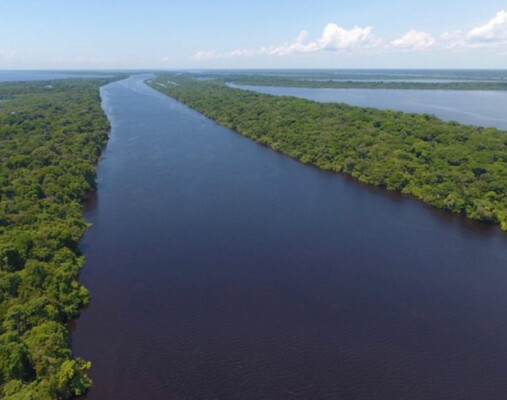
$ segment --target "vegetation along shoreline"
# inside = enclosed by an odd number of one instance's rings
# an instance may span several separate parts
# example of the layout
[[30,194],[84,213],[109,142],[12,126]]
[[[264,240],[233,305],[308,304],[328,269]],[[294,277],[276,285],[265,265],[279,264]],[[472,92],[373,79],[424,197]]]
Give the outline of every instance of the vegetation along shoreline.
[[[148,83],[155,89],[170,96],[223,125],[231,128],[243,135],[305,163],[314,165],[324,170],[346,173],[362,182],[410,195],[432,206],[465,215],[469,218],[500,225],[501,229],[507,230],[507,133],[493,128],[484,128],[443,121],[434,116],[360,107],[334,103],[320,103],[288,96],[276,96],[226,87],[225,81],[193,79],[192,75],[160,74]],[[179,85],[164,85],[169,80]]]
[[507,82],[503,81],[446,81],[442,82],[434,81],[419,81],[385,80],[380,79],[376,80],[364,80],[352,79],[342,80],[324,79],[320,80],[278,76],[259,75],[218,75],[209,74],[209,78],[218,80],[224,82],[241,85],[262,86],[285,87],[336,89],[379,89],[402,90],[435,90],[458,91],[507,91]]
[[83,394],[92,384],[86,373],[90,363],[72,355],[67,324],[89,300],[89,292],[76,280],[84,261],[79,242],[88,225],[83,218],[82,206],[86,193],[95,189],[96,164],[108,139],[110,124],[101,106],[100,87],[121,77],[117,76],[111,78],[1,83],[0,98],[8,98],[12,101],[0,102],[0,397],[4,399],[64,399]]

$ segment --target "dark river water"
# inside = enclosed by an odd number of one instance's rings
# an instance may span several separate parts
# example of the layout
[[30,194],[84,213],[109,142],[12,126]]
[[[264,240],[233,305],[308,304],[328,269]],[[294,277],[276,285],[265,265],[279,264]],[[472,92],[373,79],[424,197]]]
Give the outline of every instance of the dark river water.
[[102,88],[103,105],[112,123],[111,138],[98,169],[98,195],[87,204],[86,217],[93,224],[81,242],[87,260],[80,279],[91,290],[92,302],[74,325],[73,348],[76,354],[92,361],[91,375],[95,384],[87,396],[88,400],[111,399],[377,399],[507,399],[507,235],[496,228],[435,210],[409,198],[362,185],[342,176],[323,172],[276,153],[210,121],[198,113],[142,84],[146,76],[135,76]]
[[310,88],[257,86],[228,84],[230,86],[275,95],[284,95],[300,97],[320,102],[341,102],[357,106],[396,110],[408,112],[433,114],[444,120],[453,120],[468,124],[491,127],[507,130],[507,91],[468,91],[434,90],[356,89]]

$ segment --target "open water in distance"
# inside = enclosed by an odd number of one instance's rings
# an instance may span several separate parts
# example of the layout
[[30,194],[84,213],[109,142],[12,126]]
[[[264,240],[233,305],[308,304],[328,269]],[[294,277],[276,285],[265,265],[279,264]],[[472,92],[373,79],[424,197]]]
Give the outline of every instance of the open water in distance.
[[110,76],[110,73],[104,73],[99,71],[87,72],[59,71],[41,70],[43,71],[27,70],[0,70],[0,82],[32,81],[39,81],[74,78],[98,78]]
[[432,80],[439,81],[503,81],[507,80],[507,69],[491,69],[487,70],[473,69],[385,69],[232,69],[221,69],[207,70],[192,70],[205,76],[212,72],[212,75],[222,74],[227,76],[234,75],[249,75],[272,76],[290,77],[304,79],[335,79],[358,80],[373,80],[377,81],[386,79],[415,81],[420,80],[428,81]]
[[396,110],[408,112],[433,114],[444,120],[454,120],[462,123],[490,127],[507,130],[507,91],[462,91],[438,90],[358,89],[312,88],[278,87],[228,84],[232,87],[255,91],[268,94],[293,96],[321,102],[332,102],[345,103],[357,106]]
[[91,374],[95,384],[86,399],[200,399],[320,399],[453,399],[507,399],[507,235],[496,228],[436,210],[411,199],[366,186],[339,175],[322,172],[267,149],[206,118],[143,84],[147,76],[135,76],[102,88],[103,105],[112,123],[111,138],[98,169],[98,193],[85,212],[92,225],[81,242],[87,260],[80,279],[91,290],[92,302],[77,321],[73,336],[74,353],[93,362]]

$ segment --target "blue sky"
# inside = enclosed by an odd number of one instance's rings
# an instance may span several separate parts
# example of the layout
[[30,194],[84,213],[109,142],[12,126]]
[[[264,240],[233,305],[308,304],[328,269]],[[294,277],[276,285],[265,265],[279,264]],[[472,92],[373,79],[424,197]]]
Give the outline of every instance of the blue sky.
[[0,69],[84,69],[155,68],[159,69],[200,68],[507,68],[507,2],[493,0],[417,0],[403,1],[381,0],[332,1],[324,0],[259,0],[246,2],[239,0],[100,0],[1,0],[0,5]]

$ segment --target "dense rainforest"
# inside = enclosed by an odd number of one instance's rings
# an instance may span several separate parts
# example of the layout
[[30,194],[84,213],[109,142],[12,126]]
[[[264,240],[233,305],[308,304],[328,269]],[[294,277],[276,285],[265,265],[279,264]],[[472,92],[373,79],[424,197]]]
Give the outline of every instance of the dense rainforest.
[[330,78],[309,78],[290,76],[274,76],[258,74],[206,74],[205,77],[216,79],[227,82],[243,85],[277,86],[286,87],[319,88],[356,89],[392,89],[407,90],[407,89],[420,90],[507,90],[507,82],[497,81],[423,81],[385,80],[380,79],[376,80],[359,80],[357,77],[344,80],[337,80]]
[[75,280],[83,263],[78,242],[88,226],[83,219],[81,206],[86,192],[95,188],[95,164],[108,137],[109,124],[100,104],[99,87],[115,78],[102,79],[73,79],[46,82],[4,83],[0,86],[0,116],[0,399],[64,399],[81,394],[92,384],[85,372],[91,364],[71,354],[67,323],[89,299],[88,291]]
[[496,129],[462,125],[456,122],[445,122],[431,115],[378,110],[333,103],[320,103],[288,96],[275,96],[227,87],[222,81],[193,79],[192,75],[161,74],[149,82],[152,87],[184,103],[223,125],[229,127],[254,140],[301,161],[329,171],[344,172],[363,182],[408,194],[436,207],[463,214],[473,219],[498,224],[507,231],[507,133]]

